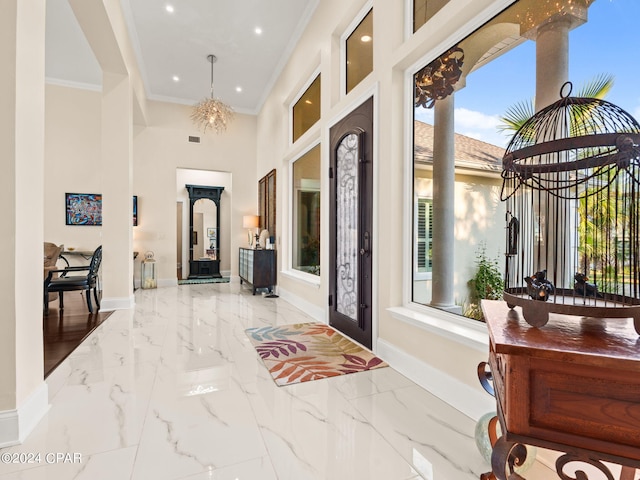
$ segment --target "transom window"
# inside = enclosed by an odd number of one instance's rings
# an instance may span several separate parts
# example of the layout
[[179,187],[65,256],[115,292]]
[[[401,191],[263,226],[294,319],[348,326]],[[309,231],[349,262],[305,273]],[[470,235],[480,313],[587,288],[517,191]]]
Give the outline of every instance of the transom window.
[[441,9],[450,0],[413,0],[413,31],[414,33]]
[[292,142],[295,142],[320,119],[321,113],[321,108],[320,104],[321,96],[321,74],[317,76],[294,105],[292,110],[293,132]]
[[374,40],[373,31],[373,10],[370,10],[360,23],[346,40],[346,93],[348,93],[366,77],[370,73],[373,71],[373,44]]

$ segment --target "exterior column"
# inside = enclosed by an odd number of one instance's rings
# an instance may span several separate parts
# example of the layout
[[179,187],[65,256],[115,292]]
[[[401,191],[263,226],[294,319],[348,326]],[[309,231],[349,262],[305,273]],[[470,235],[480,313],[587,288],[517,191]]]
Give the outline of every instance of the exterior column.
[[132,308],[134,304],[132,280],[133,276],[132,205],[133,200],[132,185],[132,128],[133,94],[128,75],[124,74],[104,72],[103,77],[102,112],[102,157],[103,223],[102,227],[103,247],[102,279],[103,293],[102,309],[115,309]]
[[[569,78],[569,30],[582,23],[587,14],[583,11],[580,17],[569,15],[556,15],[548,19],[535,30],[536,54],[536,83],[535,108],[537,112],[560,99],[562,86]],[[575,270],[573,263],[571,232],[575,232],[575,223],[573,219],[566,216],[561,206],[563,202],[554,197],[540,196],[535,195],[534,200],[541,212],[545,212],[538,221],[540,230],[546,232],[542,242],[547,241],[555,245],[555,250],[561,258],[549,258],[549,246],[542,249],[548,253],[538,259],[538,249],[534,249],[534,264],[531,274],[541,270],[547,270],[547,277],[559,288],[570,288],[573,283],[573,274]],[[548,141],[556,138],[555,132],[549,132],[550,138],[542,138],[538,141]],[[568,266],[563,269],[557,267],[562,263]],[[566,175],[559,172],[557,175]],[[562,92],[565,96],[568,92]]]
[[570,18],[560,17],[551,20],[537,29],[536,42],[536,85],[535,108],[536,112],[560,99],[560,90],[562,86],[568,79],[569,49],[569,31],[571,27]]
[[432,298],[431,305],[441,309],[460,310],[454,303],[454,263],[455,187],[455,150],[454,127],[454,94],[435,102],[434,111],[433,178],[433,219],[432,252],[433,256],[432,275]]
[[48,395],[44,375],[42,323],[43,319],[43,265],[45,88],[44,83],[45,33],[45,0],[6,0],[2,4],[0,19],[0,61],[3,66],[3,73],[0,77],[0,157],[2,161],[2,174],[0,178],[0,222],[4,228],[0,239],[0,249],[3,253],[3,273],[0,277],[0,301],[4,310],[0,318],[0,447],[20,443],[36,425],[48,409]]

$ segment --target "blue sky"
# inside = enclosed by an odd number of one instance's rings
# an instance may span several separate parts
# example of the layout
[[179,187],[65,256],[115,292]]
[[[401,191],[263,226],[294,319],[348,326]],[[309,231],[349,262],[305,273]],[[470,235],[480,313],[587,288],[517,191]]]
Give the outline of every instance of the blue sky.
[[[640,116],[640,28],[640,0],[596,0],[589,9],[588,22],[571,31],[569,40],[570,50],[569,79],[574,85],[574,93],[585,83],[603,73],[614,75],[614,86],[606,99],[624,109],[638,120]],[[527,41],[521,45],[467,76],[466,87],[456,93],[455,101],[456,111],[456,132],[505,147],[510,137],[500,133],[496,129],[499,118],[510,106],[533,97],[535,89],[535,42]],[[433,111],[420,108],[416,109],[416,118],[432,123]]]

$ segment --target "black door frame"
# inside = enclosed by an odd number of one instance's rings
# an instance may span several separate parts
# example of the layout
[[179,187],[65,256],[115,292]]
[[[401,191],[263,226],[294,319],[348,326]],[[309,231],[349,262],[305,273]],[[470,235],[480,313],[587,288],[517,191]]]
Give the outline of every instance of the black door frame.
[[[373,95],[330,128],[330,190],[329,231],[330,235],[329,264],[329,324],[368,348],[372,348],[373,336],[373,238]],[[357,270],[358,286],[357,297],[358,305],[357,322],[337,311],[336,289],[337,285],[336,253],[337,249],[336,205],[336,176],[337,148],[343,139],[350,134],[357,134],[359,143],[358,176],[358,263]]]

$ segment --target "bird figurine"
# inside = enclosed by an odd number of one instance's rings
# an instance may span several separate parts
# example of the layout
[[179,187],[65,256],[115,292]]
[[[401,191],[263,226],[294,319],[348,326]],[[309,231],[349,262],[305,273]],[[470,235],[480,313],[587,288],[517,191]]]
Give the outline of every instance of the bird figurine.
[[552,282],[549,281],[546,277],[546,270],[536,272],[533,276],[528,277],[524,277],[524,279],[527,284],[527,293],[532,299],[540,301],[548,301],[549,296],[555,292],[555,288]]
[[579,272],[574,275],[575,284],[574,282],[574,291],[579,295],[585,297],[590,296],[598,298],[604,298],[598,291],[597,284],[588,282],[588,277],[584,274]]

